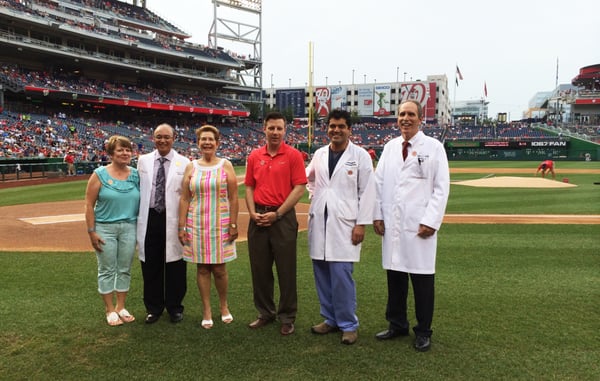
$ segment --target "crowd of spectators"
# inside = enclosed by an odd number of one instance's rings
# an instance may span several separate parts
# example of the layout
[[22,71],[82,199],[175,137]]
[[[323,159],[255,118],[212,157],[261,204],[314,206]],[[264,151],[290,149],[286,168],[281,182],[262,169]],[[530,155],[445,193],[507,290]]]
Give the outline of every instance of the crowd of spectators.
[[161,88],[157,88],[150,84],[143,86],[131,85],[88,78],[84,76],[58,71],[48,72],[28,70],[13,64],[0,62],[0,79],[19,88],[30,86],[44,89],[61,91],[78,94],[94,95],[100,97],[138,100],[146,102],[203,107],[230,110],[245,110],[244,106],[239,102],[229,99],[193,92],[186,93],[181,91],[175,93]]
[[543,139],[555,138],[555,136],[547,133],[542,130],[532,128],[526,123],[514,123],[512,124],[500,124],[496,126],[476,126],[472,125],[454,126],[450,126],[446,129],[444,137],[447,140],[470,140],[475,141],[498,140],[520,140]]
[[[103,146],[108,137],[115,134],[125,135],[130,138],[135,145],[134,157],[152,150],[152,131],[155,126],[146,122],[130,123],[68,116],[60,113],[51,116],[43,115],[18,114],[4,111],[0,116],[0,158],[44,158],[63,157],[68,151],[75,151],[77,162],[108,160]],[[427,126],[423,130],[427,135],[440,137],[446,134],[446,139],[518,140],[551,138],[546,135],[523,124],[515,124],[495,128],[470,126],[461,128],[449,127],[445,130],[438,126]],[[264,135],[261,125],[247,120],[240,120],[237,125],[215,123],[222,133],[220,152],[224,156],[237,162],[243,162],[253,148],[264,145]],[[380,124],[355,124],[351,139],[357,144],[365,147],[374,148],[380,147],[398,134],[397,125],[388,123]],[[191,158],[198,158],[198,153],[194,131],[205,122],[184,122],[180,125],[175,124],[177,138],[174,146],[181,153]],[[308,130],[306,126],[289,124],[286,138],[288,143],[295,146],[305,146],[308,141]],[[326,129],[320,125],[315,128],[312,147],[316,148],[327,143]]]

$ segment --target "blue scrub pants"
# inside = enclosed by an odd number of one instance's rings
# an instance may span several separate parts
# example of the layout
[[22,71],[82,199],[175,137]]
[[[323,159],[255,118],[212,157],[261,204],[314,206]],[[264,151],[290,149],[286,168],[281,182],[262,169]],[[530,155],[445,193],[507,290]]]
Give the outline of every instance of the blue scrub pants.
[[359,323],[358,318],[355,313],[357,307],[356,290],[355,283],[352,275],[354,262],[331,262],[320,260],[312,260],[313,266],[316,288],[320,303],[320,313],[325,319],[325,323],[331,326],[336,327],[343,331],[353,331],[357,330]]

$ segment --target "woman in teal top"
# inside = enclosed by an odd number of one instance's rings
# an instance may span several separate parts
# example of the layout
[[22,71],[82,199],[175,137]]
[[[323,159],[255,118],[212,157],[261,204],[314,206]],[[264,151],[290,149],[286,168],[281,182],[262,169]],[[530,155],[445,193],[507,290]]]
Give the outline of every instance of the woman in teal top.
[[[111,163],[106,166],[97,168],[91,176],[88,182],[86,192],[85,215],[88,232],[92,245],[96,252],[98,264],[98,290],[102,297],[105,304],[106,319],[109,325],[114,326],[136,320],[125,308],[126,297],[130,287],[131,271],[131,266],[135,252],[136,242],[136,226],[140,196],[139,187],[139,178],[137,170],[129,166],[132,156],[132,145],[129,139],[121,136],[112,136],[106,145],[106,150],[111,159]],[[116,306],[114,300],[116,296]]]

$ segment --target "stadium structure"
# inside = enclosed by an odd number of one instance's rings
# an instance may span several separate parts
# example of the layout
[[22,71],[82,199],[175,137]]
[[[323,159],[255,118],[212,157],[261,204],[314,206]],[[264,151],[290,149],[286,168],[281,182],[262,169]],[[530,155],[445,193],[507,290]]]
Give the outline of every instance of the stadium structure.
[[[362,84],[357,83],[294,88],[264,88],[262,68],[262,0],[212,0],[214,17],[206,46],[189,42],[190,34],[149,9],[145,1],[89,0],[0,0],[0,148],[0,182],[25,173],[31,177],[37,171],[60,172],[63,158],[68,151],[75,151],[80,170],[87,173],[106,159],[104,143],[110,134],[126,135],[135,143],[137,154],[152,150],[152,128],[165,121],[177,129],[176,149],[191,158],[196,154],[194,130],[206,122],[215,125],[221,130],[221,154],[242,165],[250,150],[264,142],[259,121],[267,110],[276,109],[296,119],[286,135],[287,142],[309,152],[328,142],[322,120],[332,108],[341,108],[351,111],[355,117],[352,139],[356,144],[380,150],[388,140],[398,135],[395,112],[399,103],[408,98],[421,102],[426,122],[423,132],[444,142],[450,159],[554,159],[577,160],[584,156],[596,161],[600,156],[599,148],[579,145],[579,138],[598,137],[600,90],[598,83],[598,65],[585,67],[573,81],[578,91],[560,93],[559,102],[569,102],[585,130],[570,131],[571,126],[554,124],[505,123],[499,119],[495,125],[476,125],[488,113],[483,102],[464,125],[450,125],[453,111],[448,96],[447,75],[432,75],[423,80]],[[311,108],[321,120],[312,134],[306,124],[306,116]],[[250,45],[251,55],[245,56],[223,46]],[[223,10],[240,12],[240,22],[219,16]]]
[[[0,59],[3,69],[0,79],[2,88],[1,107],[19,111],[49,113],[63,112],[72,115],[83,112],[89,115],[119,115],[118,120],[142,117],[156,120],[172,118],[174,114],[190,121],[195,117],[208,122],[222,118],[249,117],[252,105],[261,105],[261,81],[260,40],[246,41],[254,45],[256,53],[251,57],[238,55],[219,46],[220,39],[235,38],[217,30],[217,19],[213,25],[208,46],[186,42],[190,35],[173,24],[148,9],[144,0],[142,6],[114,0],[2,0],[0,11]],[[215,9],[225,6],[260,15],[260,8],[248,6],[258,2],[251,1],[213,1]]]

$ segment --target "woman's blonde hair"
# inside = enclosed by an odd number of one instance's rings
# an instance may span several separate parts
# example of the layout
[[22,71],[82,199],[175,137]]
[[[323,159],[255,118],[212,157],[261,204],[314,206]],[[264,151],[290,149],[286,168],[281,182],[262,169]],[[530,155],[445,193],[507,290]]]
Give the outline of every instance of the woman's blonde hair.
[[114,135],[109,138],[107,142],[105,147],[107,152],[109,155],[113,155],[117,147],[120,146],[132,150],[133,148],[131,141],[127,138],[123,136],[118,135]]
[[216,141],[220,141],[220,134],[219,130],[215,127],[211,125],[205,125],[195,130],[195,132],[198,142],[200,139],[200,135],[201,137],[202,132],[212,132],[214,135]]

